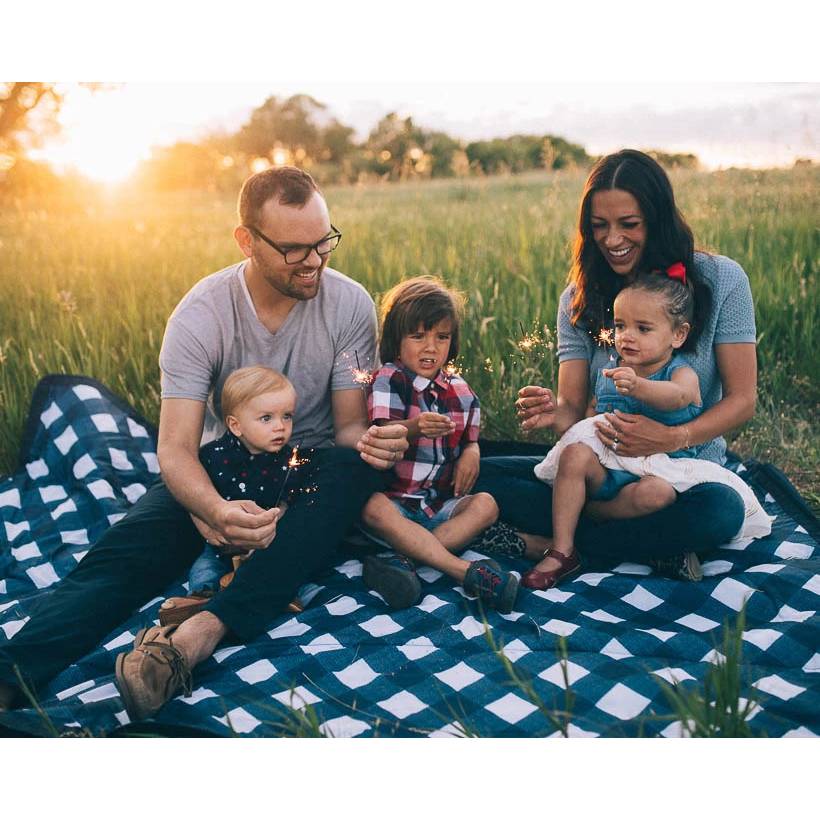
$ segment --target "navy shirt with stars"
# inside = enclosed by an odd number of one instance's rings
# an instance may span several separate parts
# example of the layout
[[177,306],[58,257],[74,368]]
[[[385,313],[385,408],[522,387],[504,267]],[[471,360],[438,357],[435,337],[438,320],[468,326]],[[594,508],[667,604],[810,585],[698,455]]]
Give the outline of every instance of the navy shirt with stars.
[[[311,490],[310,480],[312,448],[299,448],[297,456],[299,464],[291,469],[288,477],[288,462],[292,454],[292,448],[286,444],[278,453],[251,454],[238,438],[228,431],[220,438],[207,444],[200,449],[200,460],[219,494],[227,500],[251,500],[266,509],[273,507],[279,498],[281,502],[293,503],[295,497]],[[287,475],[287,482],[284,492],[279,497]]]

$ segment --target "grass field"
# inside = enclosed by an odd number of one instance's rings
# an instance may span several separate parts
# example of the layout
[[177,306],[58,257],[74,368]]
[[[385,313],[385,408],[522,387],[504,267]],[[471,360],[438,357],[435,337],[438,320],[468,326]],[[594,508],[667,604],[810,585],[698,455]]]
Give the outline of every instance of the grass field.
[[[34,384],[46,373],[84,373],[103,381],[154,421],[159,409],[158,355],[165,321],[178,300],[199,278],[240,258],[231,236],[234,220],[234,201],[202,193],[139,197],[123,193],[76,204],[0,200],[0,474],[12,472]],[[334,222],[345,236],[331,263],[379,294],[404,276],[436,272],[468,294],[461,365],[483,402],[486,436],[520,438],[511,404],[518,388],[528,382],[550,383],[556,367],[548,349],[526,357],[515,347],[524,330],[554,324],[558,297],[565,284],[570,243],[583,174],[564,173],[510,178],[331,189],[326,192]],[[816,286],[818,249],[816,228],[818,169],[810,167],[784,171],[681,172],[672,176],[680,204],[692,226],[699,246],[735,258],[749,274],[756,303],[760,373],[760,396],[756,418],[729,439],[742,456],[775,462],[817,508],[820,503],[820,484],[815,471],[820,449],[816,429],[820,327]]]

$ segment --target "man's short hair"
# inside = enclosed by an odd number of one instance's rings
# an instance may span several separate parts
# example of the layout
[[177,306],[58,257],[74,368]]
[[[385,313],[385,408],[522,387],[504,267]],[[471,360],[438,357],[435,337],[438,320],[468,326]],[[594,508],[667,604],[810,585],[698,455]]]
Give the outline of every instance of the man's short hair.
[[248,178],[243,185],[239,194],[238,207],[240,223],[248,227],[257,225],[260,211],[269,200],[274,199],[281,205],[301,207],[305,205],[314,193],[322,194],[313,178],[307,172],[292,166],[281,166],[267,169]]
[[264,393],[273,392],[288,388],[295,391],[291,382],[280,372],[264,366],[250,366],[235,370],[228,377],[223,386],[221,396],[221,406],[223,421],[229,415],[235,415],[236,410],[251,399]]

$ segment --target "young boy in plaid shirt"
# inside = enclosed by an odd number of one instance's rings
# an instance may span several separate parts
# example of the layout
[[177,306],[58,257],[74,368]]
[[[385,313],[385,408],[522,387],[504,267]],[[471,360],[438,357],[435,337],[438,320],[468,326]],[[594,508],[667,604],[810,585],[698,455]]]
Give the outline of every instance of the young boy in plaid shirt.
[[382,327],[379,352],[383,366],[375,373],[368,397],[368,411],[373,424],[400,423],[407,427],[410,446],[395,467],[394,479],[386,491],[371,495],[361,517],[370,536],[397,551],[365,558],[363,580],[396,609],[416,604],[421,592],[413,562],[430,566],[452,577],[486,606],[510,613],[518,590],[518,578],[491,560],[468,562],[455,554],[498,518],[497,502],[487,493],[469,494],[479,474],[479,400],[462,376],[448,373],[442,368],[458,355],[462,297],[434,277],[423,276],[404,281],[384,295],[381,308]]

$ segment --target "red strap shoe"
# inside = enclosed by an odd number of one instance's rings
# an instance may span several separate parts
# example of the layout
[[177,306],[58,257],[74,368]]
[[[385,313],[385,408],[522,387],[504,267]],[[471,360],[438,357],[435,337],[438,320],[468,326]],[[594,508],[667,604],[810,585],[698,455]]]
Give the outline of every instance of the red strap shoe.
[[581,561],[576,552],[568,556],[552,548],[544,551],[542,558],[551,557],[557,561],[559,565],[555,569],[544,571],[533,569],[522,575],[521,585],[526,588],[544,591],[557,585],[559,581],[574,575],[580,571],[582,567]]

